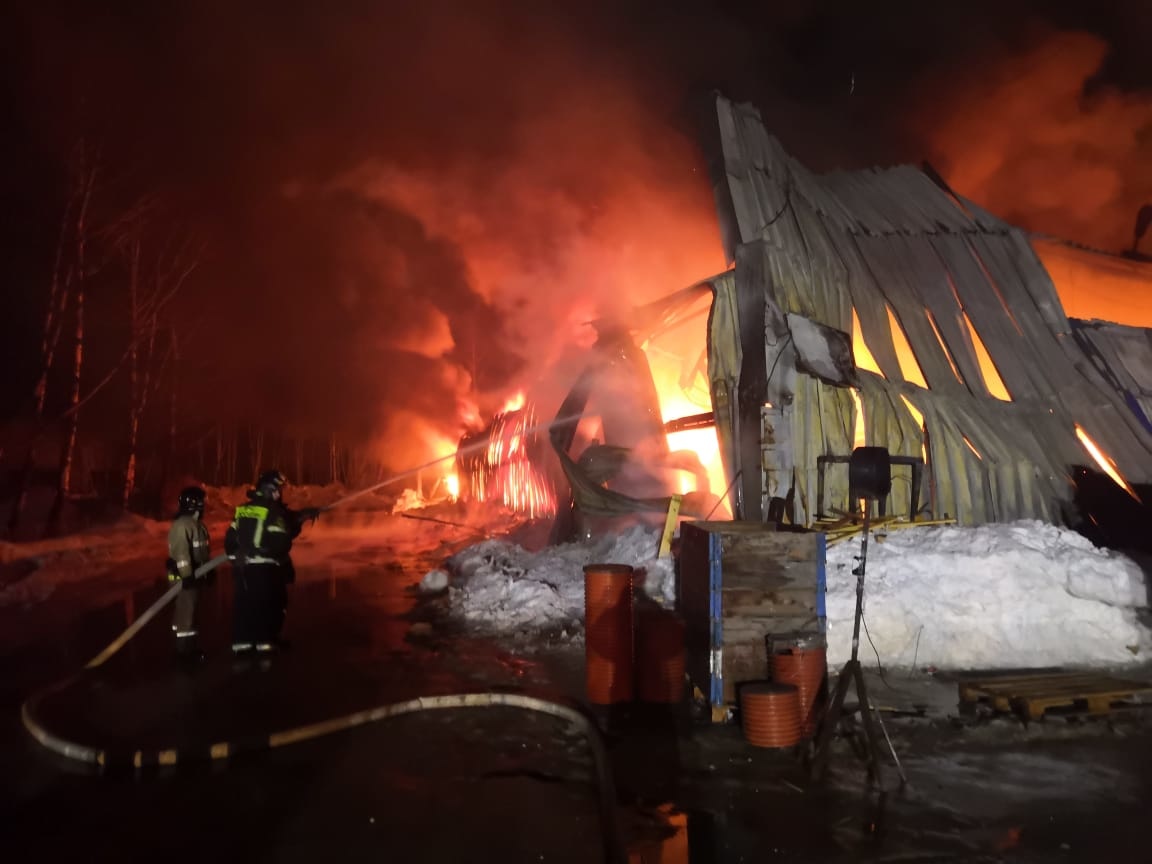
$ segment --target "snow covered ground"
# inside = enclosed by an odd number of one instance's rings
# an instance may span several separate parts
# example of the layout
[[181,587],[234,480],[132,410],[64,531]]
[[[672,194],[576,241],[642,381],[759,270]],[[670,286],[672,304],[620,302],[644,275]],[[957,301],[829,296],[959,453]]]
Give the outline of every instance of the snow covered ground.
[[[884,542],[870,542],[866,570],[864,618],[876,650],[884,666],[955,668],[1003,668],[1055,665],[1118,665],[1148,661],[1152,649],[1149,631],[1137,621],[1136,609],[1147,604],[1144,576],[1139,566],[1125,556],[1099,549],[1075,532],[1034,520],[972,528],[941,527],[893,531]],[[852,572],[861,546],[855,539],[830,548],[827,565],[828,662],[839,665],[850,656],[856,582]],[[866,663],[876,657],[862,632],[860,656]]]
[[[635,526],[619,536],[546,548],[534,554],[504,541],[492,540],[467,548],[450,559],[449,568],[454,576],[449,587],[451,604],[465,619],[501,631],[561,630],[573,635],[582,632],[584,612],[583,566],[594,563],[626,564],[644,569],[637,579],[649,596],[664,604],[675,601],[672,559],[657,559],[659,532]],[[426,577],[422,587],[433,591],[444,582],[444,574],[435,570]]]
[[[907,528],[871,542],[867,564],[865,621],[883,665],[892,667],[983,668],[1060,665],[1115,665],[1146,662],[1152,652],[1152,636],[1137,620],[1136,609],[1147,604],[1141,569],[1126,557],[1097,548],[1075,532],[1034,521],[973,528]],[[619,536],[531,552],[495,539],[467,548],[449,560],[449,573],[433,570],[422,585],[427,591],[448,587],[452,609],[468,622],[503,632],[562,631],[574,636],[583,631],[583,565],[590,563],[625,563],[642,568],[645,592],[666,604],[675,601],[671,562],[656,560],[658,532],[636,527]],[[852,574],[860,548],[858,539],[831,547],[827,560],[829,664],[838,665],[849,657],[856,579]],[[861,657],[870,666],[876,657],[863,634]]]

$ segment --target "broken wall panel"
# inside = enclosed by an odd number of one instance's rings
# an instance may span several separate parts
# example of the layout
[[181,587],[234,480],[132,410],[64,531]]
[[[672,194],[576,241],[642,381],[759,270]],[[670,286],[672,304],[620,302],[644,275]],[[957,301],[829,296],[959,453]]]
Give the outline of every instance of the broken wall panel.
[[[861,394],[870,442],[907,452],[914,422],[898,397],[913,394],[928,427],[935,494],[962,521],[982,521],[1028,515],[1052,518],[1070,495],[1068,467],[1084,460],[1073,427],[1080,422],[1135,483],[1152,479],[1152,437],[1141,418],[1147,393],[1136,394],[1074,340],[1050,279],[1022,233],[969,202],[951,195],[914,167],[816,176],[788,156],[765,130],[756,111],[719,99],[718,104],[725,181],[735,202],[742,242],[760,244],[763,271],[779,308],[846,331],[855,308],[863,337],[886,378],[862,382]],[[810,386],[801,375],[795,380],[791,424],[798,500],[810,502],[815,457],[847,444],[853,411],[851,399],[829,399],[822,386]],[[908,390],[886,309],[890,303],[931,391]],[[988,392],[975,342],[978,337],[1012,397],[1011,404],[993,399]],[[832,425],[825,420],[828,410],[842,413]],[[965,439],[986,455],[974,456]]]

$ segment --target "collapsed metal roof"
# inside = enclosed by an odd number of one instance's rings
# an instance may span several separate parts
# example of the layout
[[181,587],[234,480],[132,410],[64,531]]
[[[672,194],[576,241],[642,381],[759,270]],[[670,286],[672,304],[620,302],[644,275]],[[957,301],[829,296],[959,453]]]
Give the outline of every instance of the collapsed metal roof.
[[[852,390],[799,372],[787,315],[791,313],[850,334],[854,313],[881,374],[859,370],[858,379],[867,443],[888,447],[894,455],[928,456],[932,510],[967,524],[1031,517],[1055,520],[1072,493],[1070,467],[1092,463],[1076,430],[1079,426],[1131,484],[1152,482],[1152,431],[1148,426],[1152,346],[1148,331],[1114,325],[1075,328],[1066,315],[1049,275],[1024,234],[913,167],[815,175],[789,156],[767,131],[757,110],[718,98],[715,191],[726,250],[735,272],[711,281],[717,294],[710,326],[710,373],[717,426],[732,475],[742,474],[738,506],[743,518],[762,518],[771,499],[788,499],[797,523],[813,521],[818,457],[852,452],[856,411]],[[984,346],[1011,400],[996,397],[979,360]],[[847,502],[846,474],[833,472],[827,478],[829,494]],[[910,347],[924,384],[914,383],[899,354],[902,344]]]

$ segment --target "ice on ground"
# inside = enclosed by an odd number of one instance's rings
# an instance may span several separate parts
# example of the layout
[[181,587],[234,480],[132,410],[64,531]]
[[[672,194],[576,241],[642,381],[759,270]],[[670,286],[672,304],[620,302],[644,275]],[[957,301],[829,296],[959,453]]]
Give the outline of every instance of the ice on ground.
[[502,631],[568,629],[581,629],[584,616],[584,566],[588,564],[623,564],[638,567],[637,580],[646,594],[662,604],[672,604],[675,592],[673,566],[671,558],[657,559],[660,532],[637,526],[621,534],[587,542],[566,544],[531,553],[519,546],[493,539],[467,548],[450,559],[449,567],[455,577],[450,588],[452,610],[467,620]]
[[[1147,603],[1143,571],[1127,557],[1098,548],[1076,532],[1033,520],[968,528],[946,527],[895,530],[882,542],[870,541],[865,572],[865,622],[883,666],[955,668],[1003,668],[1060,665],[1116,665],[1144,662],[1152,649],[1150,634],[1137,620],[1135,609]],[[838,665],[849,659],[856,590],[855,569],[862,544],[856,538],[829,548],[827,563],[828,662]],[[861,633],[860,658],[869,666],[876,659],[866,633]]]

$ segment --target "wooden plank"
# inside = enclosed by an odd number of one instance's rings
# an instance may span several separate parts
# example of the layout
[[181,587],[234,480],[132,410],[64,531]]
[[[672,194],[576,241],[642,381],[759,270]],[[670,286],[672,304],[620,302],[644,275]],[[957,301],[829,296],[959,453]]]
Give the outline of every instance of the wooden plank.
[[725,644],[722,657],[723,681],[723,693],[725,704],[734,705],[736,701],[736,692],[739,685],[752,681],[765,680],[768,675],[767,657],[765,644],[762,639],[758,643],[751,641],[734,644]]

